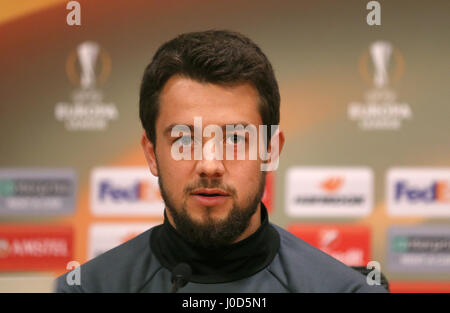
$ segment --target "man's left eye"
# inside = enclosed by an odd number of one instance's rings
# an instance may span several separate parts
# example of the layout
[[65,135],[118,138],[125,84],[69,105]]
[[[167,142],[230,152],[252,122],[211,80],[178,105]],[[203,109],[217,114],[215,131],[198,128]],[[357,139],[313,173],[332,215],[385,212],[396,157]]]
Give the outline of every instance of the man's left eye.
[[245,138],[242,136],[236,134],[232,134],[232,135],[227,136],[226,141],[227,144],[236,144],[245,142]]

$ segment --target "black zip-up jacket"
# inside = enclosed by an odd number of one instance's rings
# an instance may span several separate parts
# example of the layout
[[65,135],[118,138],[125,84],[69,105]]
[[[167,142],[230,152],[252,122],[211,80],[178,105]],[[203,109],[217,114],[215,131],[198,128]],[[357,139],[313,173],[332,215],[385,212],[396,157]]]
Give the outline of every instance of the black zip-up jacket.
[[182,262],[189,264],[193,270],[188,284],[178,292],[199,292],[203,293],[214,292],[248,293],[331,292],[388,292],[382,286],[369,286],[365,276],[305,242],[281,228],[269,222],[266,207],[261,203],[261,225],[256,232],[244,240],[219,250],[209,250],[196,247],[189,243],[171,226],[166,217],[163,224],[151,228],[130,241],[108,251],[84,264],[78,269],[82,282],[78,285],[69,285],[66,279],[67,273],[57,278],[55,285],[55,292],[170,292],[172,287],[171,278],[173,267]]

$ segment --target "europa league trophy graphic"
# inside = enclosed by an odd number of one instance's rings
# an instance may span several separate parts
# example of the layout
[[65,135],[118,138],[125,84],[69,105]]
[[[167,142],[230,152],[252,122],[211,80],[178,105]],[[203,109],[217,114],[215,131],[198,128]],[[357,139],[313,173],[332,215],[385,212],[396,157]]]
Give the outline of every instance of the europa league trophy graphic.
[[388,74],[389,63],[393,50],[392,46],[389,42],[383,41],[376,41],[370,45],[369,49],[370,55],[372,59],[374,67],[373,83],[376,89],[369,90],[366,94],[366,100],[369,102],[373,102],[381,104],[391,103],[395,101],[396,97],[395,92],[388,87],[389,83],[389,72]]
[[93,89],[95,86],[96,78],[95,71],[95,67],[99,51],[99,46],[96,42],[86,41],[81,44],[77,47],[77,51],[78,57],[81,67],[81,76],[80,81],[82,89]]
[[392,51],[392,46],[390,43],[383,41],[377,41],[370,45],[370,53],[373,61],[375,73],[374,71],[374,84],[377,88],[381,88],[387,86],[389,78],[387,70],[389,63],[390,58]]

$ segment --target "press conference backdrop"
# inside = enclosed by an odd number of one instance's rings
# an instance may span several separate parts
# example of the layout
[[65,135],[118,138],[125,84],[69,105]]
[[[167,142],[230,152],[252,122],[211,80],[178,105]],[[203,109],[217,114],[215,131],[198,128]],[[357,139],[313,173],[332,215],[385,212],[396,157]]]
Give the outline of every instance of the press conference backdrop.
[[271,220],[348,265],[365,266],[371,261],[378,261],[393,291],[450,291],[450,78],[450,1],[381,1],[381,25],[367,25],[367,0],[328,1],[143,1],[80,1],[81,25],[67,25],[67,17],[76,7],[65,8],[69,1],[53,0],[16,1],[0,1],[0,144],[0,291],[51,291],[54,277],[162,222],[163,205],[156,178],[149,175],[139,142],[142,131],[138,117],[138,93],[141,74],[159,45],[180,33],[210,29],[232,29],[249,36],[261,47],[273,64],[281,92],[281,126],[287,137],[278,170],[269,176],[264,199],[270,210]]

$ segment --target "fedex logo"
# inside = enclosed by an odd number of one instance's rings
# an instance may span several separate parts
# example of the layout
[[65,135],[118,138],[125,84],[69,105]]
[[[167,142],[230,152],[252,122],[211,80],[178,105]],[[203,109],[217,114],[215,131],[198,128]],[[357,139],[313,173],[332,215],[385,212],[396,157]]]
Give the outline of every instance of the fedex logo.
[[389,214],[393,216],[450,217],[450,168],[393,168],[388,171],[386,183],[387,207]]
[[410,184],[406,181],[401,181],[396,184],[395,193],[395,201],[407,200],[417,202],[423,202],[427,203],[436,202],[450,202],[450,189],[447,181],[435,181],[427,186],[421,188],[414,186]]
[[152,191],[148,183],[142,181],[138,181],[134,182],[128,186],[123,186],[115,185],[112,181],[105,180],[100,183],[99,192],[99,199],[103,201],[108,199],[114,201],[126,201],[130,202],[141,201],[149,201],[156,200],[161,198],[159,194],[155,191]]
[[94,168],[91,177],[91,207],[94,215],[101,216],[161,216],[164,208],[164,203],[160,193],[158,182],[158,178],[152,175],[147,167],[113,167],[103,168]]

